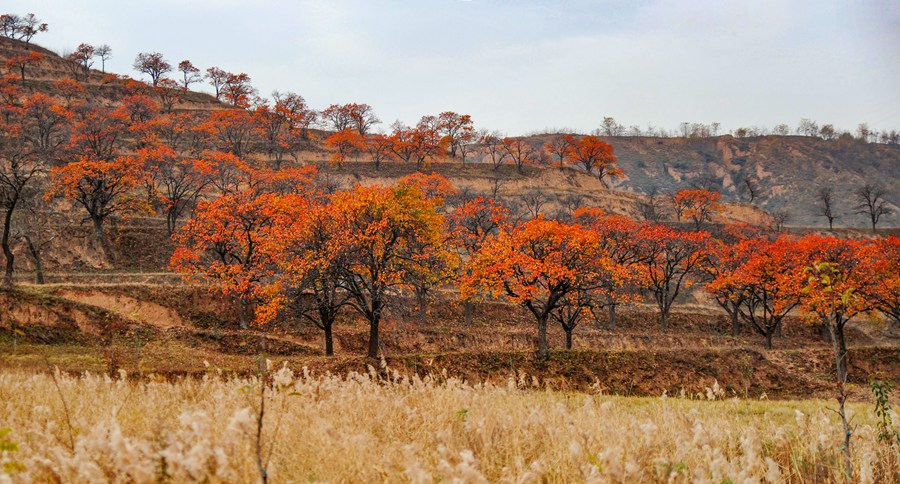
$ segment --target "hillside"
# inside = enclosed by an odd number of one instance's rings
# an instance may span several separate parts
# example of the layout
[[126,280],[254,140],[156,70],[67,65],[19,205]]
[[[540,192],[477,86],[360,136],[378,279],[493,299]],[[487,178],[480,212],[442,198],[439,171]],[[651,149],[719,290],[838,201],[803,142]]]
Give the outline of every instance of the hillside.
[[[847,136],[831,141],[801,136],[766,136],[741,139],[727,135],[711,138],[603,137],[614,148],[625,177],[613,183],[613,188],[648,194],[653,188],[663,191],[685,188],[693,184],[720,190],[729,201],[747,201],[747,196],[739,191],[738,186],[744,178],[751,178],[760,188],[754,204],[770,212],[785,209],[791,214],[787,225],[820,227],[828,225],[826,219],[817,215],[818,201],[816,197],[819,187],[833,187],[838,217],[834,226],[851,227],[867,227],[867,217],[854,213],[856,202],[853,192],[865,183],[881,183],[894,214],[883,216],[880,226],[900,226],[900,146],[868,143]],[[534,143],[546,143],[553,135],[533,136]]]
[[[23,42],[0,36],[0,65],[6,65],[6,61],[14,57],[36,52],[43,56],[39,61],[26,67],[26,77],[23,85],[25,92],[40,92],[53,95],[58,93],[58,89],[53,83],[65,79],[76,79],[85,89],[83,96],[88,99],[97,100],[109,105],[117,105],[126,94],[124,83],[126,78],[102,72],[93,68],[85,72],[77,65],[54,52],[33,43],[27,45]],[[210,95],[205,93],[185,91],[173,108],[178,111],[204,111],[220,109],[226,107]],[[18,69],[7,67],[3,74],[21,75]]]
[[[636,215],[637,194],[645,194],[655,190],[663,192],[697,185],[722,191],[726,201],[747,202],[747,196],[738,187],[748,177],[759,187],[754,205],[767,211],[788,210],[788,225],[820,227],[826,225],[825,218],[816,215],[818,187],[833,187],[839,227],[867,227],[866,217],[855,213],[853,191],[865,183],[881,183],[886,190],[886,198],[893,213],[882,217],[881,227],[900,226],[900,146],[866,143],[846,136],[832,141],[800,136],[767,136],[741,139],[727,135],[709,138],[604,137],[614,147],[625,176],[612,182],[612,188],[625,193],[606,192],[602,197],[607,203],[598,205],[614,212]],[[0,37],[0,62],[35,50],[44,56],[39,62],[26,68],[26,91],[56,94],[55,81],[74,77],[86,87],[85,96],[115,106],[125,94],[125,77],[105,74],[94,68],[86,73],[55,53],[39,46]],[[591,201],[604,189],[600,184],[571,170],[552,175],[550,171],[532,170],[533,180],[512,176],[510,183],[501,183],[514,198],[533,192],[543,192],[554,210],[563,201],[584,197]],[[174,108],[179,111],[208,111],[228,108],[206,93],[186,91]],[[465,175],[458,168],[450,168],[477,191],[486,192],[499,176],[487,167],[467,167]],[[739,205],[729,209],[726,219],[760,223],[762,214]],[[300,153],[298,159],[316,162],[324,161],[323,146],[318,145],[310,152]],[[347,183],[359,182],[363,172],[383,180],[382,174],[360,167],[352,180],[338,174]],[[528,138],[535,145],[542,145],[556,135],[539,135]],[[19,74],[15,68],[8,68],[6,73]],[[477,154],[473,157],[477,162],[482,157]]]

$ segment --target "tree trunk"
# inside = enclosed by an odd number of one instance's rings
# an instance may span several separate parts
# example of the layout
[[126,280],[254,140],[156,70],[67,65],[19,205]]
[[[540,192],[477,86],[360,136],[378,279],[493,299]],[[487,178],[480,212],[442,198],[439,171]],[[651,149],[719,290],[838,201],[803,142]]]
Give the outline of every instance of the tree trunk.
[[103,256],[108,262],[112,262],[111,257],[111,252],[109,248],[107,239],[103,230],[103,218],[92,218],[96,238],[100,245]]
[[847,369],[847,352],[845,338],[843,330],[843,324],[837,320],[838,316],[832,316],[832,321],[829,322],[829,329],[832,339],[838,383],[838,393],[837,398],[839,405],[839,411],[842,421],[844,433],[844,443],[842,451],[844,455],[845,465],[845,474],[848,480],[852,482],[852,475],[853,471],[852,466],[850,445],[852,430],[847,419],[845,408],[845,403],[847,396],[847,390],[846,386],[848,374]]
[[660,313],[660,330],[664,332],[667,330],[667,315],[668,311],[661,308]]
[[731,332],[732,336],[739,336],[740,332],[739,315],[737,311],[735,311],[730,314],[731,320],[731,327],[732,325]]
[[244,299],[240,297],[239,304],[239,324],[241,329],[248,329],[250,321],[250,304]]
[[334,356],[333,343],[333,339],[332,324],[328,324],[324,324],[325,342],[325,352],[326,356]]
[[8,207],[5,212],[1,245],[6,261],[4,274],[2,282],[2,287],[12,287],[13,282],[12,278],[14,269],[14,256],[11,249],[9,240],[10,238],[11,220],[14,208]]
[[424,289],[416,288],[415,292],[417,301],[418,319],[419,324],[423,326],[427,323],[427,295]]
[[538,349],[539,357],[543,359],[547,359],[549,354],[548,348],[547,333],[547,315],[543,315],[538,317]]
[[467,326],[472,324],[473,320],[473,313],[474,305],[471,300],[464,301],[465,323]]
[[616,327],[616,309],[617,303],[612,301],[608,301],[609,312],[609,318],[608,329],[613,331]]
[[779,320],[776,325],[775,332],[776,336],[780,337],[779,338],[783,337],[783,335],[782,320]]
[[572,339],[573,329],[575,328],[568,328],[564,327],[564,329],[566,337],[566,349],[571,351],[572,347]]
[[35,284],[40,285],[45,284],[45,280],[40,251],[35,252],[33,255],[35,266]]
[[381,312],[381,307],[382,305],[380,301],[373,301],[372,306],[372,311],[369,316],[370,322],[370,329],[368,351],[367,357],[371,359],[377,359],[378,355],[378,347],[379,327]]
[[773,348],[772,341],[773,332],[771,331],[767,331],[765,335],[765,347],[767,350],[771,350]]

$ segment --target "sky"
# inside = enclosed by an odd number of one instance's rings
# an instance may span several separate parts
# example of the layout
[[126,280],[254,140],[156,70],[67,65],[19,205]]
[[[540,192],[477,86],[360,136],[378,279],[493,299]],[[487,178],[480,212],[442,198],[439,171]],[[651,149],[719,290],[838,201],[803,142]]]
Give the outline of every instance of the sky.
[[900,1],[732,1],[371,0],[4,0],[0,10],[21,15],[32,11],[50,27],[33,41],[58,52],[73,50],[79,43],[108,44],[114,50],[106,71],[140,77],[131,67],[136,53],[159,51],[174,65],[186,58],[202,69],[212,66],[249,74],[262,96],[277,91],[299,93],[317,110],[334,103],[363,102],[372,105],[385,128],[396,119],[412,125],[422,116],[449,110],[471,114],[477,126],[517,135],[552,129],[589,133],[608,115],[622,124],[676,129],[680,122],[720,122],[725,130],[753,126],[797,125],[802,117],[852,131],[862,121],[877,129],[900,129]]

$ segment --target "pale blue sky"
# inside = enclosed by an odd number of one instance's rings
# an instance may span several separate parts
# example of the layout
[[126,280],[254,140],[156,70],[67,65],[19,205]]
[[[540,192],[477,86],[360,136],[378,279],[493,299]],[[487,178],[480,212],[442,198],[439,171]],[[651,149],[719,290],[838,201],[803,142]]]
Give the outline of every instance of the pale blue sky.
[[106,70],[134,75],[130,65],[138,51],[161,51],[172,64],[187,58],[203,69],[213,65],[250,75],[264,96],[275,90],[298,92],[318,109],[331,103],[364,102],[372,105],[387,127],[395,118],[413,124],[419,116],[447,110],[470,113],[479,126],[515,134],[566,126],[584,132],[597,128],[603,116],[611,115],[624,124],[654,125],[674,129],[680,121],[720,122],[724,128],[785,123],[794,127],[803,116],[851,130],[861,121],[877,128],[900,129],[900,2],[792,1],[724,1],[352,0],[152,0],[4,0],[2,10],[20,14],[33,12],[50,24],[50,31],[38,36],[35,42],[55,50],[72,49],[81,42],[110,44],[114,55]]

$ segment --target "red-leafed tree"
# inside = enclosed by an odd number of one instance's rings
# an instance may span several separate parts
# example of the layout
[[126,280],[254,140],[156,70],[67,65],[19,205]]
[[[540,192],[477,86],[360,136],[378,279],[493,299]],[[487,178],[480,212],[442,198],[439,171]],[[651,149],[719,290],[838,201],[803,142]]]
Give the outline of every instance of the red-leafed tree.
[[704,189],[686,189],[678,192],[673,196],[673,202],[679,208],[675,211],[681,216],[689,218],[693,221],[695,230],[700,230],[704,224],[712,220],[713,217],[721,211],[722,207],[720,202],[722,197],[721,193]]
[[474,125],[470,115],[464,114],[459,114],[451,111],[447,111],[438,115],[436,128],[443,139],[450,157],[456,157],[459,153],[463,159],[464,164],[466,151],[463,146],[470,144],[476,136]]
[[26,69],[30,66],[38,64],[43,58],[43,54],[33,51],[32,51],[27,54],[12,56],[7,59],[5,63],[6,67],[10,69],[15,69],[19,71],[21,83],[24,83],[26,79]]
[[338,192],[330,199],[336,212],[333,224],[344,261],[341,267],[341,282],[350,295],[348,304],[366,318],[370,326],[368,356],[375,359],[378,355],[379,327],[390,289],[408,284],[408,271],[429,269],[412,261],[417,248],[424,244],[435,246],[441,242],[443,221],[435,209],[434,202],[426,198],[416,186],[389,187],[359,187],[347,192]]
[[331,152],[330,160],[340,166],[349,159],[359,155],[365,148],[365,138],[355,130],[347,128],[337,132],[328,137],[325,141],[325,145]]
[[132,191],[139,187],[143,178],[139,164],[131,157],[120,157],[112,161],[84,157],[77,161],[51,170],[51,188],[47,196],[61,196],[81,206],[87,213],[87,218],[92,222],[96,236],[107,258],[111,255],[103,227],[105,222],[112,216],[118,214],[125,215],[136,212],[147,212],[149,208],[146,198],[132,196]]
[[[489,237],[495,235],[509,217],[508,210],[501,204],[495,200],[482,197],[476,197],[465,202],[449,213],[446,220],[448,237],[450,245],[458,251],[460,260],[464,262],[460,268],[461,277],[470,275],[471,265],[465,264],[478,252]],[[471,324],[474,310],[474,304],[471,296],[463,299],[466,324]]]
[[152,86],[157,86],[159,82],[166,74],[172,70],[172,66],[166,61],[161,53],[155,52],[149,52],[145,53],[138,53],[133,64],[134,69],[151,77]]
[[641,243],[639,248],[642,283],[653,295],[660,313],[660,327],[664,332],[667,328],[667,320],[672,306],[677,296],[694,283],[705,260],[710,238],[709,234],[704,232],[694,233],[683,233],[661,225],[646,225],[635,235]]
[[612,146],[594,136],[585,136],[574,142],[569,149],[569,162],[579,166],[589,173],[595,174],[602,183],[606,185],[605,179],[618,177],[623,174],[622,170],[617,166],[617,160]]
[[511,160],[520,173],[524,173],[525,166],[539,163],[541,159],[539,151],[527,141],[519,138],[513,138],[507,137],[502,140],[502,146]]
[[579,300],[573,297],[580,291],[591,291],[598,287],[596,273],[598,266],[596,247],[596,238],[591,231],[577,225],[571,225],[536,217],[488,240],[475,255],[471,261],[471,272],[460,279],[462,297],[472,297],[481,291],[486,291],[524,306],[531,312],[537,322],[538,342],[538,352],[541,358],[548,358],[547,324],[552,314],[562,305],[575,303]]
[[202,79],[199,68],[195,67],[189,60],[183,60],[178,65],[178,71],[182,74],[181,85],[185,90],[189,89],[190,85],[201,81]]
[[235,298],[239,309],[239,321],[242,328],[248,328],[253,318],[253,306],[260,297],[265,279],[270,275],[271,263],[265,252],[260,249],[264,241],[271,237],[272,223],[271,203],[274,195],[261,195],[252,191],[248,191],[220,197],[212,201],[199,203],[196,217],[174,236],[177,247],[170,261],[173,270],[190,275],[200,276],[214,289],[227,296]]

